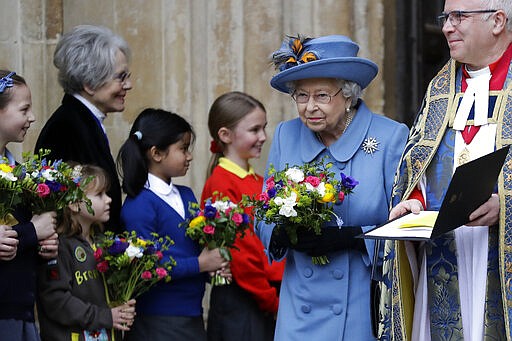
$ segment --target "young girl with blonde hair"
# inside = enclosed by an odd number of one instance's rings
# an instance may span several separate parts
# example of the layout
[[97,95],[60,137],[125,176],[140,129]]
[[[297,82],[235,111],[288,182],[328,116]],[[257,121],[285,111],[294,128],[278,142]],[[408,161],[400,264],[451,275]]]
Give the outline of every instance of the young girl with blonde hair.
[[[230,285],[213,287],[210,298],[210,307],[208,321],[208,337],[209,341],[250,340],[273,340],[274,322],[278,306],[278,290],[282,276],[284,262],[269,265],[267,256],[263,252],[264,247],[250,226],[244,237],[237,239],[232,250],[231,272],[234,280]],[[265,128],[267,124],[265,107],[260,102],[251,96],[241,92],[229,92],[218,97],[211,106],[208,119],[208,127],[213,140],[211,146],[212,155],[208,172],[208,177],[202,193],[201,202],[217,193],[230,198],[233,202],[238,203],[244,194],[251,196],[261,192],[264,178],[255,173],[249,161],[253,158],[259,158],[266,138]]]

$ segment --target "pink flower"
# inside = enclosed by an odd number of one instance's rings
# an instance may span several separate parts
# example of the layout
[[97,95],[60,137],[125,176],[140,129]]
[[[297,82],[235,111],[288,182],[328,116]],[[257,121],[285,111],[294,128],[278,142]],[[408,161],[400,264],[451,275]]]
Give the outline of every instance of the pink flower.
[[105,273],[109,268],[108,262],[106,260],[97,264],[97,270],[101,273]]
[[275,184],[274,177],[273,176],[269,177],[266,181],[266,185],[267,189],[271,189],[275,187]]
[[257,198],[259,201],[263,201],[265,204],[269,202],[270,198],[267,192],[262,192],[264,193],[260,193]]
[[321,180],[318,177],[314,176],[307,176],[305,180],[305,182],[306,182],[310,184],[314,187],[316,187],[320,184]]
[[101,258],[103,254],[103,252],[102,248],[97,248],[94,253],[94,258],[98,263]]
[[345,193],[342,191],[340,191],[338,195],[338,198],[340,202],[343,202],[345,197]]
[[227,215],[229,215],[232,210],[231,206],[230,208],[229,206],[225,211],[224,213]]
[[163,268],[159,267],[160,268],[156,268],[156,271],[155,269],[157,275],[159,279],[165,278],[167,275],[167,270]]
[[39,197],[46,197],[49,193],[50,195],[50,190],[49,186],[43,183],[44,184],[38,184],[37,187],[37,193]]
[[213,235],[215,231],[215,230],[214,226],[210,225],[205,225],[203,228],[203,232],[207,234]]
[[144,271],[141,275],[141,278],[147,280],[152,278],[152,273],[149,271],[148,270]]
[[163,258],[163,253],[160,251],[156,251],[155,253],[159,261],[160,260]]
[[235,221],[236,226],[239,226],[243,221],[243,216],[239,213],[234,213],[231,219],[234,223]]

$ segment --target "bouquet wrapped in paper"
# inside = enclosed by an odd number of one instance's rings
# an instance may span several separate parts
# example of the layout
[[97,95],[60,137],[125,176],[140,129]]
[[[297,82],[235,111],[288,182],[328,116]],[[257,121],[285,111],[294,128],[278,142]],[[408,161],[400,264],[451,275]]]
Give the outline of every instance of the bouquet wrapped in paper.
[[[187,230],[185,234],[192,239],[198,241],[201,246],[206,246],[210,249],[219,248],[221,254],[226,260],[231,261],[232,257],[230,250],[233,246],[237,237],[243,237],[246,229],[250,227],[250,217],[244,211],[244,207],[238,204],[233,203],[226,197],[222,198],[210,198],[205,201],[204,209],[201,210],[197,203],[192,203],[190,209],[194,212],[193,218],[185,222]],[[211,285],[220,285],[229,284],[229,280],[217,274],[212,277]]]
[[130,232],[126,231],[119,235],[115,235],[112,231],[107,231],[95,241],[95,251],[94,256],[97,263],[96,269],[102,274],[106,288],[108,301],[111,306],[122,304],[133,298],[137,297],[148,290],[154,285],[161,281],[167,282],[171,280],[170,272],[176,261],[170,257],[165,259],[162,251],[168,250],[173,242],[168,236],[164,238],[154,234],[152,239],[145,239],[138,237],[134,231]]
[[[335,217],[339,227],[343,224],[343,220],[334,213],[333,206],[336,202],[342,202],[346,195],[350,194],[359,181],[340,172],[340,179],[336,178],[334,173],[330,170],[332,163],[325,163],[321,160],[297,166],[286,166],[282,171],[276,171],[273,165],[270,165],[264,191],[252,198],[243,198],[247,205],[253,206],[255,219],[270,224],[275,224],[278,229],[284,228],[292,244],[296,244],[298,239],[297,232],[301,229],[311,230],[319,236],[322,232],[322,227],[324,223],[331,220]],[[312,257],[313,264],[328,264],[328,258],[324,256]]]

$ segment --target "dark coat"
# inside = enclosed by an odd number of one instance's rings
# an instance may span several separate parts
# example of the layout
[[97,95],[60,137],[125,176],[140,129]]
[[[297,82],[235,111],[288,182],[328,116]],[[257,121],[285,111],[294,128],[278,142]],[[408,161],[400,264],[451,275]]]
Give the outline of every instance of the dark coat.
[[120,232],[121,189],[115,163],[111,153],[107,137],[103,131],[99,122],[86,106],[77,99],[71,95],[65,94],[61,105],[52,115],[46,123],[39,136],[35,148],[36,152],[43,148],[52,150],[48,159],[68,161],[72,160],[84,164],[94,164],[104,169],[110,177],[110,189],[107,194],[113,199],[110,208],[110,219],[106,224],[106,229],[116,232]]

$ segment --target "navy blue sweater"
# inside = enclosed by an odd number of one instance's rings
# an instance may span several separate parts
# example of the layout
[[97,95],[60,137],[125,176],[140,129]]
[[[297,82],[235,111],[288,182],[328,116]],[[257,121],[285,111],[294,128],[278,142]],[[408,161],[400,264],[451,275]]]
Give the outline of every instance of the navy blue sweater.
[[42,260],[38,256],[37,251],[38,241],[34,225],[30,222],[31,216],[29,212],[19,209],[13,214],[20,223],[12,228],[17,231],[19,243],[16,256],[13,260],[7,261],[0,261],[0,319],[13,319],[34,322],[34,307],[37,282],[36,273],[38,264]]
[[[155,232],[162,236],[168,235],[175,243],[163,256],[171,255],[177,263],[171,274],[171,281],[167,283],[159,283],[137,299],[136,309],[138,314],[169,316],[202,316],[202,300],[204,293],[207,274],[200,273],[198,259],[201,249],[197,243],[185,235],[186,228],[179,226],[184,220],[175,210],[150,190],[144,189],[135,198],[127,197],[122,207],[121,218],[123,225],[129,231],[135,231],[144,238],[151,238],[151,233]],[[187,209],[190,202],[197,202],[191,189],[184,186],[176,186],[179,191],[186,210],[186,217],[190,215]]]

